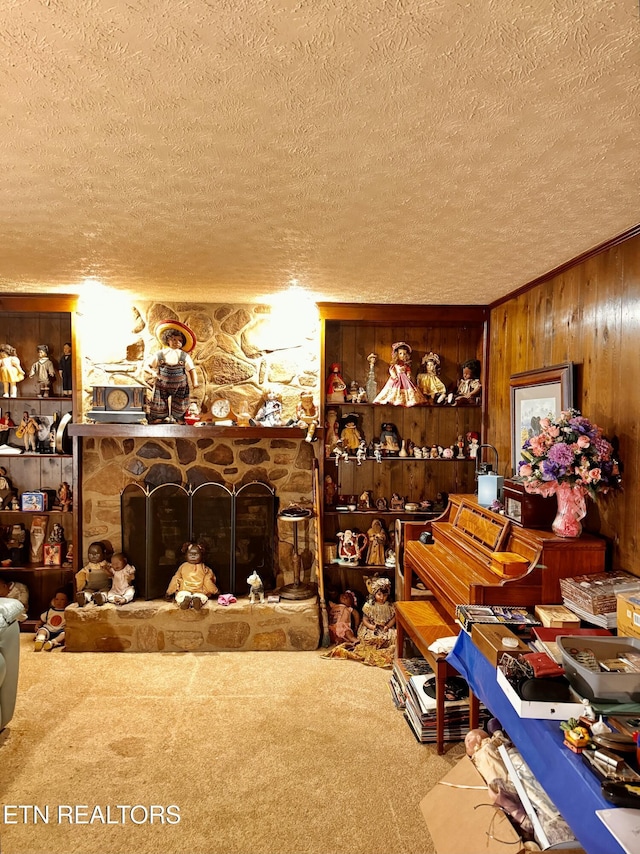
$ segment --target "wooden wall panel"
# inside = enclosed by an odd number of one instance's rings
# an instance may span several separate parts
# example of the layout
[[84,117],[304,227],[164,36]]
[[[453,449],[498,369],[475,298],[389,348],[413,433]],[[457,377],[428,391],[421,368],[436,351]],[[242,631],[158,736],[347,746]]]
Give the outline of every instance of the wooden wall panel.
[[488,403],[487,440],[498,449],[501,474],[511,474],[510,401],[509,378],[513,374],[571,361],[576,365],[576,407],[603,428],[607,437],[616,439],[624,469],[624,492],[594,505],[590,501],[586,527],[609,538],[612,544],[612,565],[640,574],[640,556],[638,552],[638,491],[640,484],[640,237],[636,236],[587,260],[496,306],[491,310],[489,378],[485,388]]

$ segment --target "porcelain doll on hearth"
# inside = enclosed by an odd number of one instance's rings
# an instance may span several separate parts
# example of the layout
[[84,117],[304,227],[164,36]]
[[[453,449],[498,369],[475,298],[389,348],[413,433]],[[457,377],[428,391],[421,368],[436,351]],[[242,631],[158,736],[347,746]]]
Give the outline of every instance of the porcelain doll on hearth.
[[69,598],[66,591],[60,587],[56,592],[51,600],[49,609],[42,613],[36,631],[34,641],[34,651],[38,652],[42,650],[50,651],[56,647],[63,646],[65,641],[65,631],[66,625],[65,610],[69,603]]
[[107,550],[105,544],[101,541],[95,541],[90,544],[87,551],[88,560],[84,567],[76,573],[75,580],[77,593],[76,600],[79,607],[83,607],[91,602],[103,605],[105,600],[102,595],[96,598],[96,594],[104,594],[105,598],[111,588],[111,582],[107,557]]
[[373,404],[388,404],[397,406],[408,407],[426,403],[426,399],[413,380],[411,374],[411,357],[412,349],[408,343],[400,341],[392,345],[391,361],[389,367],[389,379],[374,400]]
[[107,571],[111,578],[111,588],[107,594],[97,593],[93,596],[97,604],[103,604],[106,602],[117,605],[123,605],[133,600],[135,593],[135,589],[133,585],[133,581],[135,577],[135,567],[129,564],[127,556],[121,552],[113,554]]
[[219,593],[215,576],[210,568],[204,564],[204,548],[200,543],[190,542],[183,546],[182,550],[187,560],[181,564],[171,580],[166,592],[167,598],[173,597],[177,606],[183,610],[191,608],[197,611],[201,610],[209,598]]

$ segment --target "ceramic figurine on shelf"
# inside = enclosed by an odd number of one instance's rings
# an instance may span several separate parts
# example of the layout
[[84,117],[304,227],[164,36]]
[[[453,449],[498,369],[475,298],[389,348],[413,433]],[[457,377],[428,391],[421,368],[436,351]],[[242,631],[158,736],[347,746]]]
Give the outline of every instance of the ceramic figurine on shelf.
[[438,376],[438,372],[440,364],[440,359],[439,355],[433,352],[429,352],[422,358],[422,364],[424,367],[424,372],[419,373],[416,378],[418,386],[426,398],[434,400],[441,395],[446,395],[446,386]]
[[257,572],[253,571],[251,575],[247,579],[247,583],[249,586],[249,600],[251,604],[258,602],[264,603],[265,599],[263,582]]
[[343,532],[341,531],[337,533],[338,545],[338,555],[341,563],[357,565],[367,545],[368,539],[364,533],[348,529]]
[[51,384],[56,375],[54,367],[49,355],[49,347],[45,344],[38,344],[37,349],[38,360],[32,366],[29,375],[30,378],[36,378],[38,385],[38,397],[49,397],[50,393]]
[[[111,587],[105,598],[107,602],[117,605],[123,605],[133,600],[135,593],[135,589],[133,585],[136,569],[129,563],[127,557],[124,553],[120,552],[112,555],[110,566],[106,569],[111,578]],[[104,604],[104,601],[100,601],[105,594],[98,593],[93,596],[97,604]]]
[[326,474],[325,479],[324,496],[325,506],[329,507],[333,506],[335,502],[336,492],[336,486],[334,481],[330,474]]
[[188,406],[185,413],[184,417],[184,421],[186,425],[192,426],[196,424],[200,421],[201,417],[201,412],[199,404],[195,401],[191,401]]
[[462,364],[462,377],[458,383],[457,388],[455,393],[449,395],[447,400],[451,405],[470,404],[479,404],[482,390],[480,378],[480,362],[476,359],[470,359]]
[[340,593],[338,602],[328,602],[328,616],[330,643],[335,644],[346,642],[356,642],[356,633],[360,624],[360,616],[357,610],[357,600],[354,592],[349,590]]
[[398,455],[400,450],[400,441],[396,425],[386,422],[381,425],[380,442],[380,450],[386,455]]
[[215,576],[210,568],[204,564],[204,547],[198,543],[190,542],[183,546],[182,551],[186,557],[186,561],[181,564],[171,580],[166,593],[167,598],[174,597],[176,605],[183,611],[191,607],[197,611],[201,610],[210,597],[218,593]]
[[255,417],[255,421],[261,426],[268,427],[277,427],[282,425],[282,413],[283,405],[277,392],[273,390],[268,391],[264,402],[258,411]]
[[461,433],[457,437],[456,445],[457,449],[456,459],[465,459],[465,455],[464,448],[465,448],[464,437]]
[[31,452],[35,453],[37,450],[38,430],[40,425],[36,417],[25,411],[15,435],[22,438],[25,452]]
[[190,328],[179,321],[165,320],[156,325],[155,334],[162,346],[151,358],[147,364],[146,371],[152,378],[153,396],[149,406],[149,423],[183,421],[190,400],[190,385],[193,390],[199,387],[194,363],[190,354],[196,346],[196,336]]
[[330,367],[330,373],[326,382],[326,402],[334,404],[342,404],[346,402],[346,392],[347,388],[344,380],[341,375],[341,368],[339,363],[333,363]]
[[17,398],[17,383],[25,379],[25,375],[15,349],[12,345],[5,344],[0,347],[0,382],[3,386],[3,397],[8,398]]
[[12,419],[10,412],[5,412],[0,415],[0,446],[8,443],[10,429],[16,426]]
[[372,579],[369,586],[369,597],[363,608],[362,622],[358,631],[358,639],[363,640],[383,641],[390,645],[396,642],[396,620],[395,605],[390,601],[391,587],[391,580],[385,577]]
[[479,446],[479,435],[476,431],[471,431],[467,433],[467,440],[469,447],[469,457],[472,459],[476,459],[478,454]]
[[318,425],[318,419],[319,413],[318,408],[314,401],[312,391],[301,391],[300,398],[296,408],[296,416],[298,420],[297,426],[307,431],[305,441],[311,442],[316,440],[315,432]]
[[378,389],[377,382],[375,376],[375,365],[378,358],[377,353],[370,353],[367,358],[369,368],[366,380],[366,400],[372,403],[377,395]]
[[110,575],[108,570],[109,564],[106,558],[107,552],[105,544],[101,541],[95,541],[89,545],[87,553],[88,560],[86,565],[75,576],[77,593],[76,602],[80,608],[93,601],[97,604],[105,604],[99,596],[100,602],[95,598],[97,593],[108,594],[110,587]]
[[334,408],[330,408],[326,410],[325,423],[325,456],[328,457],[333,453],[333,450],[339,438],[338,410]]
[[72,396],[72,346],[70,342],[63,343],[63,353],[59,360],[59,368],[58,372],[62,382],[62,397],[68,397]]
[[59,486],[57,492],[57,501],[62,511],[65,512],[70,510],[72,506],[72,494],[70,486],[67,482],[62,482]]
[[393,511],[400,511],[404,510],[405,500],[396,492],[394,492],[391,499],[390,504],[390,509]]
[[340,438],[345,449],[351,455],[355,455],[363,439],[363,437],[358,427],[358,416],[349,413],[343,420],[344,425],[340,433]]
[[55,647],[64,645],[66,623],[65,610],[69,603],[69,598],[65,590],[61,588],[54,595],[47,610],[41,614],[34,640],[34,648],[36,652],[43,650],[50,651]]
[[381,566],[385,565],[385,548],[387,541],[387,535],[379,518],[374,518],[367,533],[369,543],[366,558],[366,564],[372,566]]
[[383,388],[373,401],[374,404],[387,404],[405,407],[409,407],[426,403],[424,396],[411,377],[411,358],[412,348],[405,342],[397,342],[392,345],[391,363],[389,367],[389,379]]
[[357,381],[353,380],[350,385],[348,397],[349,401],[354,404],[358,403],[359,387]]
[[364,460],[366,460],[367,453],[366,448],[366,444],[364,440],[361,440],[356,452],[356,460],[358,465],[361,465]]

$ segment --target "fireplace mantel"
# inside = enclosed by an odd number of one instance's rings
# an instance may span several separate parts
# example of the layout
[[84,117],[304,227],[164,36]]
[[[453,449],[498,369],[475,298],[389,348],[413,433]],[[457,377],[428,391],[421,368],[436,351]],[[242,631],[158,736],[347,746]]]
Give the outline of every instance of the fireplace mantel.
[[[69,425],[68,432],[72,436],[103,438],[154,438],[189,439],[212,438],[284,439],[302,440],[306,437],[307,426],[301,429],[296,426],[286,427],[262,427],[212,426],[198,427],[181,424],[153,424],[79,423]],[[324,434],[324,428],[317,428],[315,436],[321,439]]]

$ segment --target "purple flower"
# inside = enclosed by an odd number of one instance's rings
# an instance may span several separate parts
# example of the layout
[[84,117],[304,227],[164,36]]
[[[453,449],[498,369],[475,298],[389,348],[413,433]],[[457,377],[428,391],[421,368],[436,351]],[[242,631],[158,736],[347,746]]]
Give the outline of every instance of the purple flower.
[[549,481],[556,480],[564,475],[566,470],[565,468],[560,466],[549,459],[545,459],[541,463],[540,467],[543,481]]
[[560,442],[553,445],[549,450],[547,455],[549,461],[565,468],[571,465],[574,460],[574,455],[570,447],[570,446]]
[[569,419],[569,424],[574,431],[580,435],[585,435],[592,439],[597,435],[597,429],[588,419],[581,416],[577,416]]

